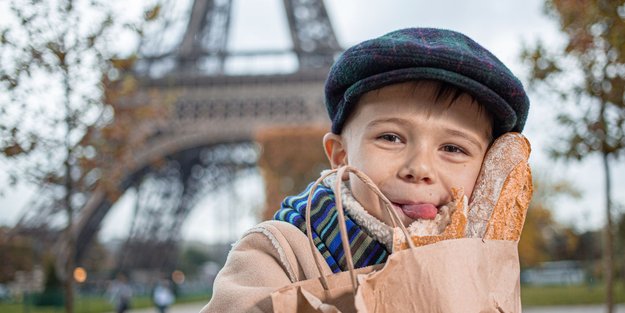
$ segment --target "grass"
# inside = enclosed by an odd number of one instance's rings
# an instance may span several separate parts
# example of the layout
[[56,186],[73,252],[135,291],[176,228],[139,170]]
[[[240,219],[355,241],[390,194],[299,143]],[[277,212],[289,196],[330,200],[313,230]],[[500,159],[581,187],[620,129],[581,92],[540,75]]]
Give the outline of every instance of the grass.
[[[604,292],[604,285],[600,284],[592,285],[562,286],[522,286],[521,291],[522,303],[524,307],[539,306],[591,304],[597,304],[604,303],[605,299]],[[81,297],[76,299],[75,310],[76,313],[97,313],[110,312],[114,311],[113,306],[108,302],[106,298],[98,297]],[[5,313],[60,313],[64,312],[64,307],[36,307],[32,305],[25,306],[23,303],[0,303],[0,312]],[[207,302],[209,297],[205,294],[198,295],[189,295],[175,299],[177,303]],[[625,283],[621,281],[615,284],[614,294],[616,303],[625,303]],[[152,307],[153,305],[149,297],[135,297],[132,303],[132,308],[141,308]]]
[[[113,312],[114,310],[113,306],[106,298],[98,297],[81,297],[76,299],[75,306],[75,313],[94,313]],[[44,306],[35,306],[31,304],[26,306],[22,303],[4,303],[0,302],[0,313],[60,313],[64,312],[64,307]],[[208,302],[209,295],[191,295],[182,297],[176,299],[176,304],[199,302]],[[132,303],[132,309],[153,307],[153,303],[149,297],[134,297]]]
[[[522,286],[521,290],[522,306],[540,306],[563,305],[592,304],[596,304],[605,303],[605,285],[598,283],[593,285],[557,286]],[[615,303],[625,303],[625,283],[621,281],[615,283],[614,296]]]

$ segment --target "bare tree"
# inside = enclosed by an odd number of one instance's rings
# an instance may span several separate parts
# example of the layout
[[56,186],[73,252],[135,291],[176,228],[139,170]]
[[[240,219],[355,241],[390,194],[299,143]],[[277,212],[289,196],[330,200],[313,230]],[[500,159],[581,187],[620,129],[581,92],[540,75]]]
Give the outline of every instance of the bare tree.
[[531,82],[534,87],[544,87],[559,96],[558,100],[567,105],[558,107],[560,111],[557,118],[565,132],[551,151],[553,157],[569,160],[582,160],[593,154],[599,154],[602,161],[605,185],[606,217],[604,248],[606,295],[608,312],[614,312],[613,284],[614,276],[614,245],[613,206],[611,183],[611,164],[623,156],[625,149],[625,9],[620,1],[598,0],[547,0],[544,11],[558,21],[562,32],[566,35],[566,45],[557,51],[549,51],[539,42],[535,47],[524,50],[523,57],[531,65]]
[[[78,193],[81,170],[78,161],[93,152],[81,144],[87,129],[95,124],[112,117],[110,106],[103,102],[103,78],[115,74],[115,51],[110,47],[113,42],[124,34],[139,34],[139,24],[148,19],[153,19],[156,9],[134,21],[116,21],[110,2],[95,0],[50,0],[40,1],[14,0],[10,2],[10,15],[0,28],[0,95],[0,153],[0,159],[10,164],[7,171],[10,183],[14,184],[22,180],[57,189],[58,200],[65,213],[64,222],[68,248],[74,247],[72,228],[76,211],[82,204]],[[65,304],[67,313],[73,312],[73,284],[74,254],[71,250],[60,273],[65,286]]]

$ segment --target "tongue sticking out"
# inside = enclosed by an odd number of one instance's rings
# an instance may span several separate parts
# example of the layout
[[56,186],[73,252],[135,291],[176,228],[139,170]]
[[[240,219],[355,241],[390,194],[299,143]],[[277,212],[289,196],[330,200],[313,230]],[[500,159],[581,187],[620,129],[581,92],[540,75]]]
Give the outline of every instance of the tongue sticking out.
[[415,220],[420,219],[434,219],[438,212],[437,208],[432,204],[405,204],[400,206],[401,210],[403,211],[405,215]]

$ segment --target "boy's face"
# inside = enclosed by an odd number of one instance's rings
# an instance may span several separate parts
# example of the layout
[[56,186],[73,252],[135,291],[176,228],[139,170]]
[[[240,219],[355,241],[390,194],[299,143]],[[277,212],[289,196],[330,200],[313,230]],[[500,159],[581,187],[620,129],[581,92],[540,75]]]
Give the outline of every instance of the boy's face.
[[[467,195],[471,195],[485,154],[489,145],[492,123],[488,115],[470,96],[463,94],[450,105],[450,98],[434,102],[438,83],[427,81],[396,84],[369,92],[361,97],[356,109],[350,117],[341,135],[327,134],[324,138],[324,146],[333,168],[347,164],[355,167],[366,173],[393,204],[404,225],[408,225],[418,218],[434,218],[438,209],[452,200],[451,187],[462,187]],[[350,184],[353,195],[369,213],[387,224],[392,224],[376,195],[352,174]]]

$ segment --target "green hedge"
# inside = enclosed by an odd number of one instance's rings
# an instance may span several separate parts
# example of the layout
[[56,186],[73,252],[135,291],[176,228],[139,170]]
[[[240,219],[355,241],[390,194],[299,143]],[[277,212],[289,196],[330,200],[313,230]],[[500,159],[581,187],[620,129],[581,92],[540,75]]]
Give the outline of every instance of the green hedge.
[[[522,306],[539,306],[562,305],[591,304],[599,304],[605,302],[605,286],[601,283],[590,285],[560,286],[522,286],[521,290]],[[625,285],[623,281],[615,283],[614,295],[616,303],[625,303]]]

